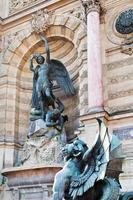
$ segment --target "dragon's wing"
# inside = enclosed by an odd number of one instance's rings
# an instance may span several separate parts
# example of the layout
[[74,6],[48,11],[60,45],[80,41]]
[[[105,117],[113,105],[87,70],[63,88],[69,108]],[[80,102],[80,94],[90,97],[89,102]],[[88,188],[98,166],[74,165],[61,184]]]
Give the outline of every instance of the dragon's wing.
[[92,187],[94,186],[95,182],[99,180],[104,178],[105,176],[107,165],[109,161],[109,157],[110,141],[110,137],[109,137],[107,129],[100,119],[97,119],[97,120],[99,124],[99,132],[97,135],[96,140],[90,151],[89,148],[85,153],[83,157],[84,162],[86,163],[83,173],[76,177],[73,177],[70,186],[69,193],[73,200],[76,199],[77,196],[81,196]]
[[75,94],[75,90],[73,86],[72,82],[66,69],[62,62],[59,61],[54,59],[51,59],[50,66],[50,71],[49,76],[51,80],[56,80],[59,86],[65,91],[66,95],[70,96]]

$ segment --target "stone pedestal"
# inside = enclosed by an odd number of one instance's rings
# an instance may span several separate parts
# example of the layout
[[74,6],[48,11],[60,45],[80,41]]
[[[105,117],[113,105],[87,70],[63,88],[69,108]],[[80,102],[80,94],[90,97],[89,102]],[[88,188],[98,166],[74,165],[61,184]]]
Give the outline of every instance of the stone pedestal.
[[29,167],[20,167],[8,168],[3,170],[2,173],[8,180],[7,185],[8,183],[8,189],[6,186],[5,190],[6,192],[4,193],[8,196],[6,196],[2,199],[11,200],[9,199],[18,200],[30,200],[28,199],[37,200],[51,200],[52,198],[52,188],[55,174],[62,168],[60,165],[55,165],[57,166],[49,166]]
[[61,163],[63,162],[63,158],[61,154],[61,151],[62,145],[56,137],[54,138],[49,138],[45,136],[41,136],[43,137],[32,138],[28,139],[25,143],[21,156],[21,163],[17,163],[20,165],[27,166],[34,166],[43,165],[47,166],[48,165],[52,165],[56,164]]
[[30,125],[28,138],[24,145],[19,163],[20,167],[7,168],[2,171],[2,175],[7,178],[6,184],[8,186],[4,188],[2,200],[30,200],[28,199],[37,200],[52,200],[52,189],[55,175],[58,171],[62,169],[63,162],[63,158],[61,154],[61,148],[63,144],[62,136],[65,134],[64,129],[60,132],[55,129],[57,128],[48,128],[43,120],[39,119],[40,120],[33,121]]

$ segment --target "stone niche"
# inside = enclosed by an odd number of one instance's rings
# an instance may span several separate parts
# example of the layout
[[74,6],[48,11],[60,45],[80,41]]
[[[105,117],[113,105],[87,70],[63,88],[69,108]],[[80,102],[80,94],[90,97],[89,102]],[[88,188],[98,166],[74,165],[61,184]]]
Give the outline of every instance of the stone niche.
[[[55,84],[54,86],[54,90],[55,96],[57,96],[62,101],[65,106],[65,109],[64,114],[68,114],[69,120],[65,128],[69,138],[73,132],[78,125],[78,119],[79,111],[78,104],[79,102],[77,90],[78,90],[78,71],[80,67],[81,63],[78,63],[78,53],[72,42],[64,38],[58,37],[52,37],[50,38],[49,39],[49,43],[51,55],[51,58],[55,58],[61,61],[66,67],[68,71],[73,82],[74,86],[76,90],[76,95],[72,97],[67,97],[63,91]],[[32,75],[33,75],[28,66],[29,66],[29,57],[33,55],[35,53],[43,53],[44,51],[44,58],[45,56],[44,48],[42,42],[39,42],[33,46],[30,50],[30,54],[28,58],[27,58],[23,64],[23,68],[21,68],[18,79],[19,84],[19,88],[17,94],[19,102],[17,113],[16,113],[18,124],[19,140],[25,141],[27,135],[29,123],[29,119],[30,105],[32,89]]]

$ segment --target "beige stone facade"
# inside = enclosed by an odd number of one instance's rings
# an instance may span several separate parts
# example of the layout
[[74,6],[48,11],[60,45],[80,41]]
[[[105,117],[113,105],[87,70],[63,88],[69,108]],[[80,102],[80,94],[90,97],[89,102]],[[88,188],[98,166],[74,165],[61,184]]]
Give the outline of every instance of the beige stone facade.
[[[80,136],[90,145],[91,141],[95,134],[96,127],[94,118],[98,116],[105,120],[111,134],[117,135],[121,140],[126,157],[123,164],[123,173],[120,179],[123,191],[133,191],[133,55],[128,46],[121,46],[122,42],[126,39],[125,36],[117,32],[115,28],[115,21],[118,15],[123,11],[133,7],[133,0],[103,0],[102,4],[105,10],[100,16],[100,35],[101,49],[102,71],[103,99],[103,110],[99,112],[89,112],[89,105],[88,98],[89,94],[88,87],[88,79],[89,79],[87,59],[87,42],[89,46],[89,30],[87,33],[86,15],[80,0],[24,0],[1,0],[0,3],[0,90],[0,170],[15,167],[19,161],[22,148],[26,140],[29,123],[29,114],[31,105],[32,83],[32,74],[29,68],[29,60],[34,53],[39,52],[45,54],[43,44],[39,36],[38,32],[42,29],[49,41],[51,57],[61,60],[67,68],[76,90],[75,97],[66,97],[59,87],[55,86],[55,92],[64,103],[65,107],[65,111],[69,116],[70,121],[66,124],[66,129],[69,138],[72,138],[74,131],[79,130],[80,121],[84,122],[85,127]],[[11,197],[9,187],[2,191],[5,186],[1,185],[0,190],[0,200],[15,199]],[[42,199],[42,196],[46,200],[44,194],[46,190],[41,188],[40,196],[35,199]],[[47,22],[45,8],[49,13],[50,16]],[[24,197],[19,198],[16,191],[16,196],[15,200],[23,200]],[[126,51],[122,50],[126,47]],[[31,193],[34,191],[31,188]]]

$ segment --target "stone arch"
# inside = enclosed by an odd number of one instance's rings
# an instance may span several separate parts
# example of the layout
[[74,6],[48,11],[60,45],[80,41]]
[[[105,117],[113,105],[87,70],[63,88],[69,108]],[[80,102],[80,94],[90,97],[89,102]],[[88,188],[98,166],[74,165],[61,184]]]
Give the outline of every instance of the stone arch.
[[[78,48],[78,51],[79,57],[83,58],[87,57],[83,54],[86,54],[86,40],[87,32],[85,23],[76,17],[65,14],[63,15],[57,14],[59,15],[53,15],[50,21],[50,27],[47,31],[46,33],[47,37],[52,36],[59,36],[64,37],[73,42],[75,48]],[[4,54],[3,63],[10,64],[11,64],[13,60],[17,60],[17,67],[20,66],[21,62],[22,61],[24,56],[26,56],[25,52],[29,52],[29,49],[41,40],[40,39],[38,36],[34,37],[35,34],[31,27],[28,27],[30,28],[24,31],[20,31],[19,33],[14,39],[6,50]],[[29,44],[28,48],[25,44],[25,41],[29,42]],[[33,40],[31,46],[30,45],[32,39],[33,37]]]

